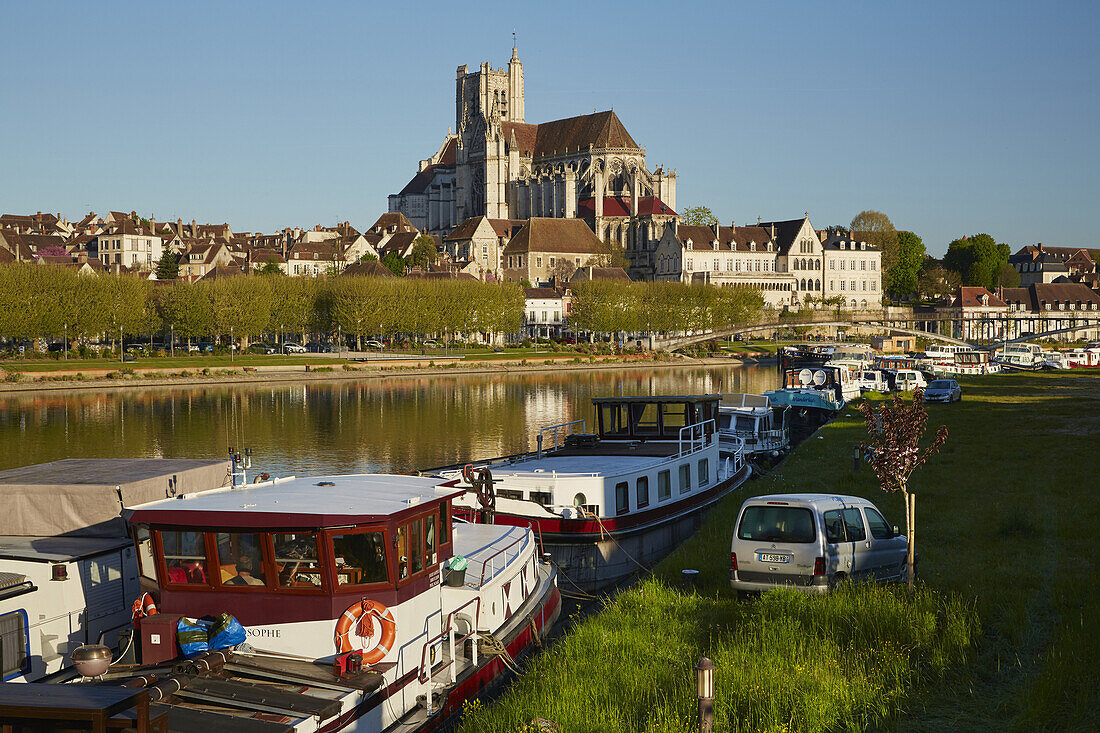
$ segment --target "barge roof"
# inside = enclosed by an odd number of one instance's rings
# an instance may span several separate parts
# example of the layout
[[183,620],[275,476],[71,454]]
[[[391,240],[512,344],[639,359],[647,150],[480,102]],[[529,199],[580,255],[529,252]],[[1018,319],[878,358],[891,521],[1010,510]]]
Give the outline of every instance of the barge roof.
[[384,474],[351,474],[280,479],[274,481],[190,494],[133,507],[124,511],[124,515],[130,522],[177,526],[216,526],[271,527],[297,526],[324,527],[379,521],[407,513],[416,513],[423,505],[462,494],[444,479]]

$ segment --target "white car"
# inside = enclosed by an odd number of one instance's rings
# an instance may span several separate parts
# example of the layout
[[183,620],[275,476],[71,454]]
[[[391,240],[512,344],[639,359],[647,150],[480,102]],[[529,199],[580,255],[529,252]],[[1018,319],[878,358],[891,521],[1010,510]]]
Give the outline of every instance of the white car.
[[294,353],[306,353],[306,349],[303,345],[295,343],[284,343],[282,348],[286,354]]
[[927,382],[922,372],[916,370],[906,369],[897,369],[894,375],[894,388],[898,391],[913,391],[917,389],[923,389],[928,386]]
[[740,593],[788,587],[807,593],[824,593],[840,581],[900,580],[905,576],[908,546],[907,539],[889,524],[872,503],[859,497],[820,494],[761,495],[745,501],[739,513],[731,546],[730,577],[732,588]]
[[864,370],[859,374],[858,381],[861,391],[872,391],[884,393],[890,391],[889,382],[881,370]]

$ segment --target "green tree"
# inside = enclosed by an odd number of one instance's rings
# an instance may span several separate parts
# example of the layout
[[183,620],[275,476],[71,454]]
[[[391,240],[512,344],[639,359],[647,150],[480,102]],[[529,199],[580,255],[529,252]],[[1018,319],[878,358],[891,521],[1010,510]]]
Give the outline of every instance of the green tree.
[[918,295],[923,298],[931,300],[941,299],[954,292],[961,283],[958,274],[945,268],[942,262],[930,256],[925,256],[918,278]]
[[919,274],[925,257],[925,246],[921,238],[912,232],[900,230],[897,234],[898,243],[897,250],[897,260],[893,268],[885,272],[888,279],[885,283],[885,288],[890,294],[900,297],[914,295],[917,291]]
[[157,309],[164,326],[170,328],[177,338],[186,338],[189,343],[192,338],[213,334],[214,322],[212,294],[210,289],[205,285],[177,281],[169,289],[160,292],[157,301]]
[[362,350],[363,337],[384,331],[384,326],[388,319],[387,306],[387,281],[373,278],[343,276],[331,285],[332,314],[335,324],[339,326],[342,333],[354,335],[357,341],[357,350]]
[[943,261],[944,266],[958,274],[963,285],[972,286],[981,286],[991,290],[1000,284],[1002,270],[1007,263],[1010,251],[1007,245],[997,243],[989,234],[981,234],[961,237],[951,242]]
[[407,261],[395,252],[389,252],[382,258],[381,263],[397,276],[403,276]]
[[208,292],[213,305],[213,331],[216,335],[240,338],[245,346],[250,338],[260,336],[270,324],[273,305],[273,288],[270,278],[242,276],[198,283]]
[[1020,273],[1010,264],[1006,261],[1002,267],[1000,272],[998,285],[1001,287],[1012,288],[1019,287],[1021,280]]
[[853,238],[858,240],[867,242],[882,252],[881,270],[884,276],[884,283],[888,285],[891,280],[891,272],[899,261],[898,242],[898,234],[893,224],[887,215],[881,212],[872,210],[865,210],[856,215],[850,223]]
[[439,254],[436,245],[435,241],[432,237],[425,235],[420,235],[414,240],[409,259],[409,264],[415,267],[426,268],[437,260]]
[[603,240],[597,247],[598,254],[588,260],[587,264],[596,266],[617,267],[625,269],[629,267],[629,261],[626,256],[625,249],[619,242],[612,240]]
[[281,275],[285,274],[282,268],[274,258],[269,256],[264,260],[264,264],[258,269],[257,274],[264,275]]
[[174,280],[179,277],[179,261],[180,257],[170,249],[165,249],[157,264],[156,275],[157,279],[163,281]]
[[704,206],[694,206],[684,208],[680,214],[680,223],[690,225],[701,225],[712,226],[719,223],[718,219],[708,207]]

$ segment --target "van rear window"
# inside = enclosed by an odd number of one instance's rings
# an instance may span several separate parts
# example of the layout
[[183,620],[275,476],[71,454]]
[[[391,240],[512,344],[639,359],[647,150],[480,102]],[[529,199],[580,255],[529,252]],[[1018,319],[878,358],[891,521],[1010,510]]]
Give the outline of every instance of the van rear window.
[[809,509],[785,506],[749,506],[743,512],[738,532],[738,538],[742,540],[794,543],[809,543],[814,541],[816,536],[812,514]]

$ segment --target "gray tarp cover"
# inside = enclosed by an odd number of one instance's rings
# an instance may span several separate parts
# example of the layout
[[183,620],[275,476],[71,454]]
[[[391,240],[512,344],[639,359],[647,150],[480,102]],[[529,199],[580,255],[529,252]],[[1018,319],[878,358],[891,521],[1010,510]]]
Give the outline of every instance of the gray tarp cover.
[[175,459],[68,459],[47,463],[0,471],[0,535],[42,536],[63,535],[97,537],[127,536],[126,526],[120,515],[120,509],[174,496],[228,485],[228,463],[224,460]]

